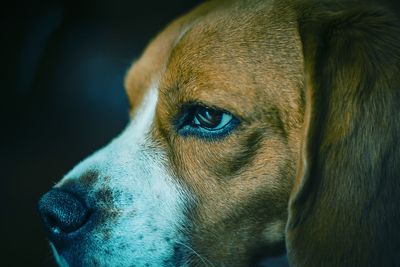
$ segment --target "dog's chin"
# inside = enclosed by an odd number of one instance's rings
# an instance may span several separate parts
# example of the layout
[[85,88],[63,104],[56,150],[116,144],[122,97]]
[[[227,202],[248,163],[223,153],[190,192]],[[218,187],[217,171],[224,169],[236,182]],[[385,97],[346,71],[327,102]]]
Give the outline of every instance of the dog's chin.
[[[67,249],[57,250],[53,243],[49,243],[53,252],[54,258],[58,266],[62,267],[83,266],[152,266],[175,267],[202,266],[208,264],[207,259],[195,253],[188,245],[181,243],[176,243],[168,250],[172,251],[171,255],[157,255],[157,252],[145,259],[141,257],[135,259],[131,257],[120,258],[120,252],[114,255],[106,252],[102,253],[101,251],[107,251],[100,249],[95,251],[89,246],[82,246],[77,244]],[[252,263],[252,265],[260,267],[271,266],[287,266],[287,261],[286,254],[282,254],[274,257],[262,257]],[[135,249],[128,249],[128,253]]]
[[[49,244],[51,248],[57,265],[61,267],[84,266],[147,266],[184,267],[188,266],[188,261],[189,252],[186,245],[176,243],[165,247],[160,246],[158,251],[148,251],[142,250],[143,254],[133,258],[129,253],[135,254],[135,248],[126,248],[125,245],[121,245],[112,251],[108,248],[95,248],[89,245],[82,245],[78,243],[67,248],[59,249],[52,243]],[[167,251],[170,253],[165,253]]]

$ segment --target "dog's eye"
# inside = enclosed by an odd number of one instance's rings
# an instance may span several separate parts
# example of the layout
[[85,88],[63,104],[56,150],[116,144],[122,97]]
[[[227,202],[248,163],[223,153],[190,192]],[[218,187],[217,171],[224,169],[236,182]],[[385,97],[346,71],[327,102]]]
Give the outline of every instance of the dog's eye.
[[226,126],[232,118],[232,115],[212,109],[205,107],[199,107],[194,111],[193,125],[200,126],[200,127],[212,130],[217,130],[222,128]]
[[191,135],[196,136],[201,138],[212,139],[219,138],[227,135],[239,124],[239,120],[233,116],[233,115],[226,111],[221,110],[200,105],[192,105],[185,108],[181,114],[178,119],[177,128],[179,134],[185,136]]

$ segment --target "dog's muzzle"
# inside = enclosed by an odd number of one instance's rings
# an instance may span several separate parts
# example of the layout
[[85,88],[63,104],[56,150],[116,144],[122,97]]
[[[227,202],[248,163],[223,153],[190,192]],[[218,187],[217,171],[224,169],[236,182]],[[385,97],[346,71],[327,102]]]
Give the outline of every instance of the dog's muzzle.
[[43,196],[39,202],[39,211],[45,226],[56,261],[61,266],[177,266],[181,258],[181,244],[188,242],[186,232],[190,224],[186,215],[191,202],[190,194],[182,187],[168,170],[165,163],[166,153],[156,147],[152,140],[148,138],[157,101],[157,91],[150,91],[150,95],[144,99],[143,108],[122,133],[109,144],[74,167],[56,186]]

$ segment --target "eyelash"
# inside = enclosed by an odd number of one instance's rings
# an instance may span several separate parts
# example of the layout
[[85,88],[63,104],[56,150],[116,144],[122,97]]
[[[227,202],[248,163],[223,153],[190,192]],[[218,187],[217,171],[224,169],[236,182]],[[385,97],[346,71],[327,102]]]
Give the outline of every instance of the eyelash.
[[[238,119],[230,113],[224,110],[215,108],[208,107],[204,105],[200,104],[190,104],[183,107],[181,111],[177,117],[174,123],[176,128],[177,133],[182,136],[192,136],[203,139],[210,140],[214,140],[223,138],[230,134],[240,123],[239,119]],[[205,127],[204,123],[209,125],[213,123],[219,123],[214,127]],[[217,116],[217,120],[214,122],[215,117],[212,115]],[[207,117],[210,119],[207,122]]]

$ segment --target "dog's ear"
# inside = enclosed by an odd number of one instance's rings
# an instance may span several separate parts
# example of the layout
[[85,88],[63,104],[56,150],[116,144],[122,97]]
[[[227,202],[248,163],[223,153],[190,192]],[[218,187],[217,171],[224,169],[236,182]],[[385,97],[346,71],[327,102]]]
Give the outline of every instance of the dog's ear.
[[289,205],[289,218],[287,226],[287,244],[289,260],[293,266],[400,266],[400,25],[398,19],[383,9],[368,5],[364,6],[320,3],[315,5],[301,6],[299,17],[299,29],[303,46],[304,62],[306,107],[304,123],[304,135],[298,165],[297,174]]

